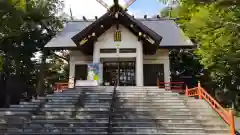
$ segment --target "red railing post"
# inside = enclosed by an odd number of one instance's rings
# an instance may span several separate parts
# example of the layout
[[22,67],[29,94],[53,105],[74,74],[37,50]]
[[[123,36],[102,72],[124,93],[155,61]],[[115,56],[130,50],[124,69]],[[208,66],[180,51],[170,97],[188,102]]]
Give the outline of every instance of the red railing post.
[[200,81],[198,81],[198,93],[199,99],[202,99],[202,93]]
[[235,124],[233,111],[231,108],[229,111],[230,118],[229,119],[230,123],[229,123],[231,135],[235,135]]
[[159,89],[160,87],[160,83],[158,77],[157,78],[157,85]]
[[186,84],[185,92],[185,96],[188,96],[188,86]]

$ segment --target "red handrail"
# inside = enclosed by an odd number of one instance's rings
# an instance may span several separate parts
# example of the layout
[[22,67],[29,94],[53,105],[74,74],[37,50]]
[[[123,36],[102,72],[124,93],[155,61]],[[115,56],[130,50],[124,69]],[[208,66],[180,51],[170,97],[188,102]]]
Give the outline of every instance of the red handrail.
[[160,82],[157,78],[157,85],[159,88],[163,88],[164,89],[173,91],[178,92],[184,92],[184,82]]
[[68,87],[68,83],[66,82],[58,82],[56,83],[55,84],[55,91],[57,91],[58,92],[64,90],[62,89],[67,89]]
[[207,93],[207,91],[203,88],[201,86],[200,82],[199,82],[197,87],[196,87],[189,89],[188,90],[188,86],[187,88],[186,86],[185,95],[190,97],[191,96],[197,96],[200,98],[198,99],[203,99],[210,104],[210,105],[219,115],[229,126],[231,133],[231,135],[235,135],[235,129],[234,116],[232,110],[227,111],[227,110],[220,105],[211,95]]

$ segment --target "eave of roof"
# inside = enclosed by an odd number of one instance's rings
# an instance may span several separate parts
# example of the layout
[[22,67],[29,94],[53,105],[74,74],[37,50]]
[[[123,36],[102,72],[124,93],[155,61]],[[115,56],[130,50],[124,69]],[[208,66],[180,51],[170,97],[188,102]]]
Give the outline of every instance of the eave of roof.
[[[163,38],[160,44],[160,48],[194,48],[197,46],[192,43],[192,42],[183,32],[174,21],[176,19],[152,18],[146,18],[148,19],[142,18],[135,18],[150,29],[154,31],[163,37]],[[93,19],[89,19],[87,20],[72,20],[68,21],[63,31],[50,41],[45,47],[53,48],[64,47],[77,47],[75,43],[71,40],[70,35],[74,36],[73,35],[78,33],[97,20]]]
[[[87,41],[93,40],[94,39],[90,39],[92,33],[97,33],[95,38],[99,37],[102,34],[113,25],[116,24],[121,24],[123,25],[131,31],[137,36],[142,39],[145,40],[151,44],[150,39],[153,40],[155,45],[157,46],[160,44],[162,37],[155,32],[150,29],[124,11],[120,11],[122,12],[119,12],[119,18],[118,16],[117,20],[112,12],[108,12],[88,26],[83,30],[81,31],[72,38],[78,47],[79,46],[79,42],[85,39],[89,39]],[[138,35],[140,31],[142,33],[147,36],[144,37],[141,37]],[[101,25],[105,26],[103,27],[105,28],[100,28]],[[99,32],[99,29],[104,30],[101,32]],[[132,25],[132,27],[129,26]],[[90,36],[90,37],[87,36],[91,35]]]

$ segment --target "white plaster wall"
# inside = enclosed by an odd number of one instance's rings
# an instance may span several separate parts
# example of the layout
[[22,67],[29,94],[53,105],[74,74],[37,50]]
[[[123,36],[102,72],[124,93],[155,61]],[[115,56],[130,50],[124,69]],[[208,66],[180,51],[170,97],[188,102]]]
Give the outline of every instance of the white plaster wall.
[[[136,82],[137,86],[143,86],[143,64],[164,64],[164,80],[167,82],[171,81],[170,80],[170,76],[169,57],[168,52],[170,52],[166,49],[159,49],[155,55],[143,55],[142,50],[142,45],[141,41],[138,41],[137,37],[131,33],[128,29],[121,25],[120,24],[119,30],[120,28],[122,41],[120,42],[115,42],[114,39],[114,33],[116,29],[116,25],[112,27],[99,37],[97,41],[94,45],[93,56],[86,56],[79,51],[72,51],[70,54],[70,64],[69,83],[73,82],[74,81],[70,79],[75,77],[75,65],[78,64],[86,64],[94,62],[95,63],[99,63],[101,58],[132,58],[136,59]],[[137,53],[118,53],[119,52],[117,49],[117,53],[104,53],[100,53],[100,49],[105,49],[107,48],[117,48],[115,49],[124,48],[136,48]]]
[[170,82],[170,67],[169,54],[169,50],[167,49],[161,49],[157,50],[157,51],[155,55],[144,55],[143,58],[143,64],[164,64],[164,81],[166,82]]
[[[102,58],[119,58],[117,57],[126,58],[135,58],[137,57],[137,53],[119,53],[119,48],[136,48],[142,47],[142,44],[135,35],[132,34],[128,29],[121,25],[120,24],[119,29],[121,32],[121,42],[115,42],[114,39],[114,32],[116,31],[116,27],[115,25],[113,26],[98,38],[97,42],[94,45],[94,60],[95,62],[99,62],[99,59]],[[100,49],[106,49],[109,48],[115,48],[117,49],[117,53],[100,53]]]
[[[112,26],[112,27],[99,37],[97,41],[94,45],[94,62],[100,62],[100,59],[103,58],[127,58],[135,58],[136,60],[136,85],[139,86],[143,86],[143,57],[142,44],[135,35],[131,33],[128,29],[121,25],[120,24],[119,29],[121,32],[121,41],[119,42],[115,42],[114,39],[114,33],[116,30],[116,25]],[[134,48],[136,49],[136,53],[119,53],[119,49],[121,48]],[[117,53],[100,53],[100,49],[106,49],[109,48],[115,48],[117,49]]]
[[[131,33],[128,29],[121,25],[120,24],[119,29],[121,32],[121,42],[115,42],[114,39],[114,33],[116,30],[116,26],[114,25],[103,34],[98,38],[98,40],[95,45],[97,45],[94,47],[103,48],[136,48],[140,46],[138,45],[142,45],[141,44],[140,40],[139,42],[136,36]],[[119,44],[119,47],[116,45]]]
[[69,72],[69,88],[73,88],[74,86],[75,70],[75,65],[81,64],[85,64],[92,63],[93,56],[92,58],[92,56],[88,56],[84,55],[81,51],[71,51],[70,53]]

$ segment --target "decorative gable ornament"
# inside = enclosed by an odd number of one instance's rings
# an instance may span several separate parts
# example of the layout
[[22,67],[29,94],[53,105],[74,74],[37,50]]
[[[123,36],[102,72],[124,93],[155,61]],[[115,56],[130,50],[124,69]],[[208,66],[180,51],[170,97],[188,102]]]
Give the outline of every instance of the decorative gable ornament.
[[[142,41],[145,47],[150,48],[148,49],[144,49],[146,54],[152,54],[156,53],[156,49],[158,48],[162,38],[159,34],[149,28],[138,20],[129,15],[124,7],[123,9],[120,2],[124,0],[107,0],[109,1],[107,2],[112,1],[113,5],[111,7],[106,5],[108,4],[102,0],[96,0],[99,2],[103,5],[108,9],[108,12],[106,13],[89,25],[84,29],[80,32],[75,35],[71,38],[78,47],[83,50],[87,54],[92,54],[93,43],[97,41],[98,37],[108,30],[110,28],[115,25],[117,27],[116,28],[113,35],[114,41],[115,42],[121,42],[122,40],[122,34],[120,30],[119,31],[119,26],[122,25],[127,28],[133,34],[137,37],[139,41]],[[131,5],[135,0],[131,0],[127,2],[125,3],[127,3],[127,7]]]
[[115,3],[119,3],[120,6],[124,9],[126,9],[133,4],[136,0],[95,0],[98,2],[107,9],[109,10],[111,6],[112,7],[114,4]]
[[121,31],[120,30],[116,30],[114,33],[114,41],[116,42],[120,42],[121,40]]

